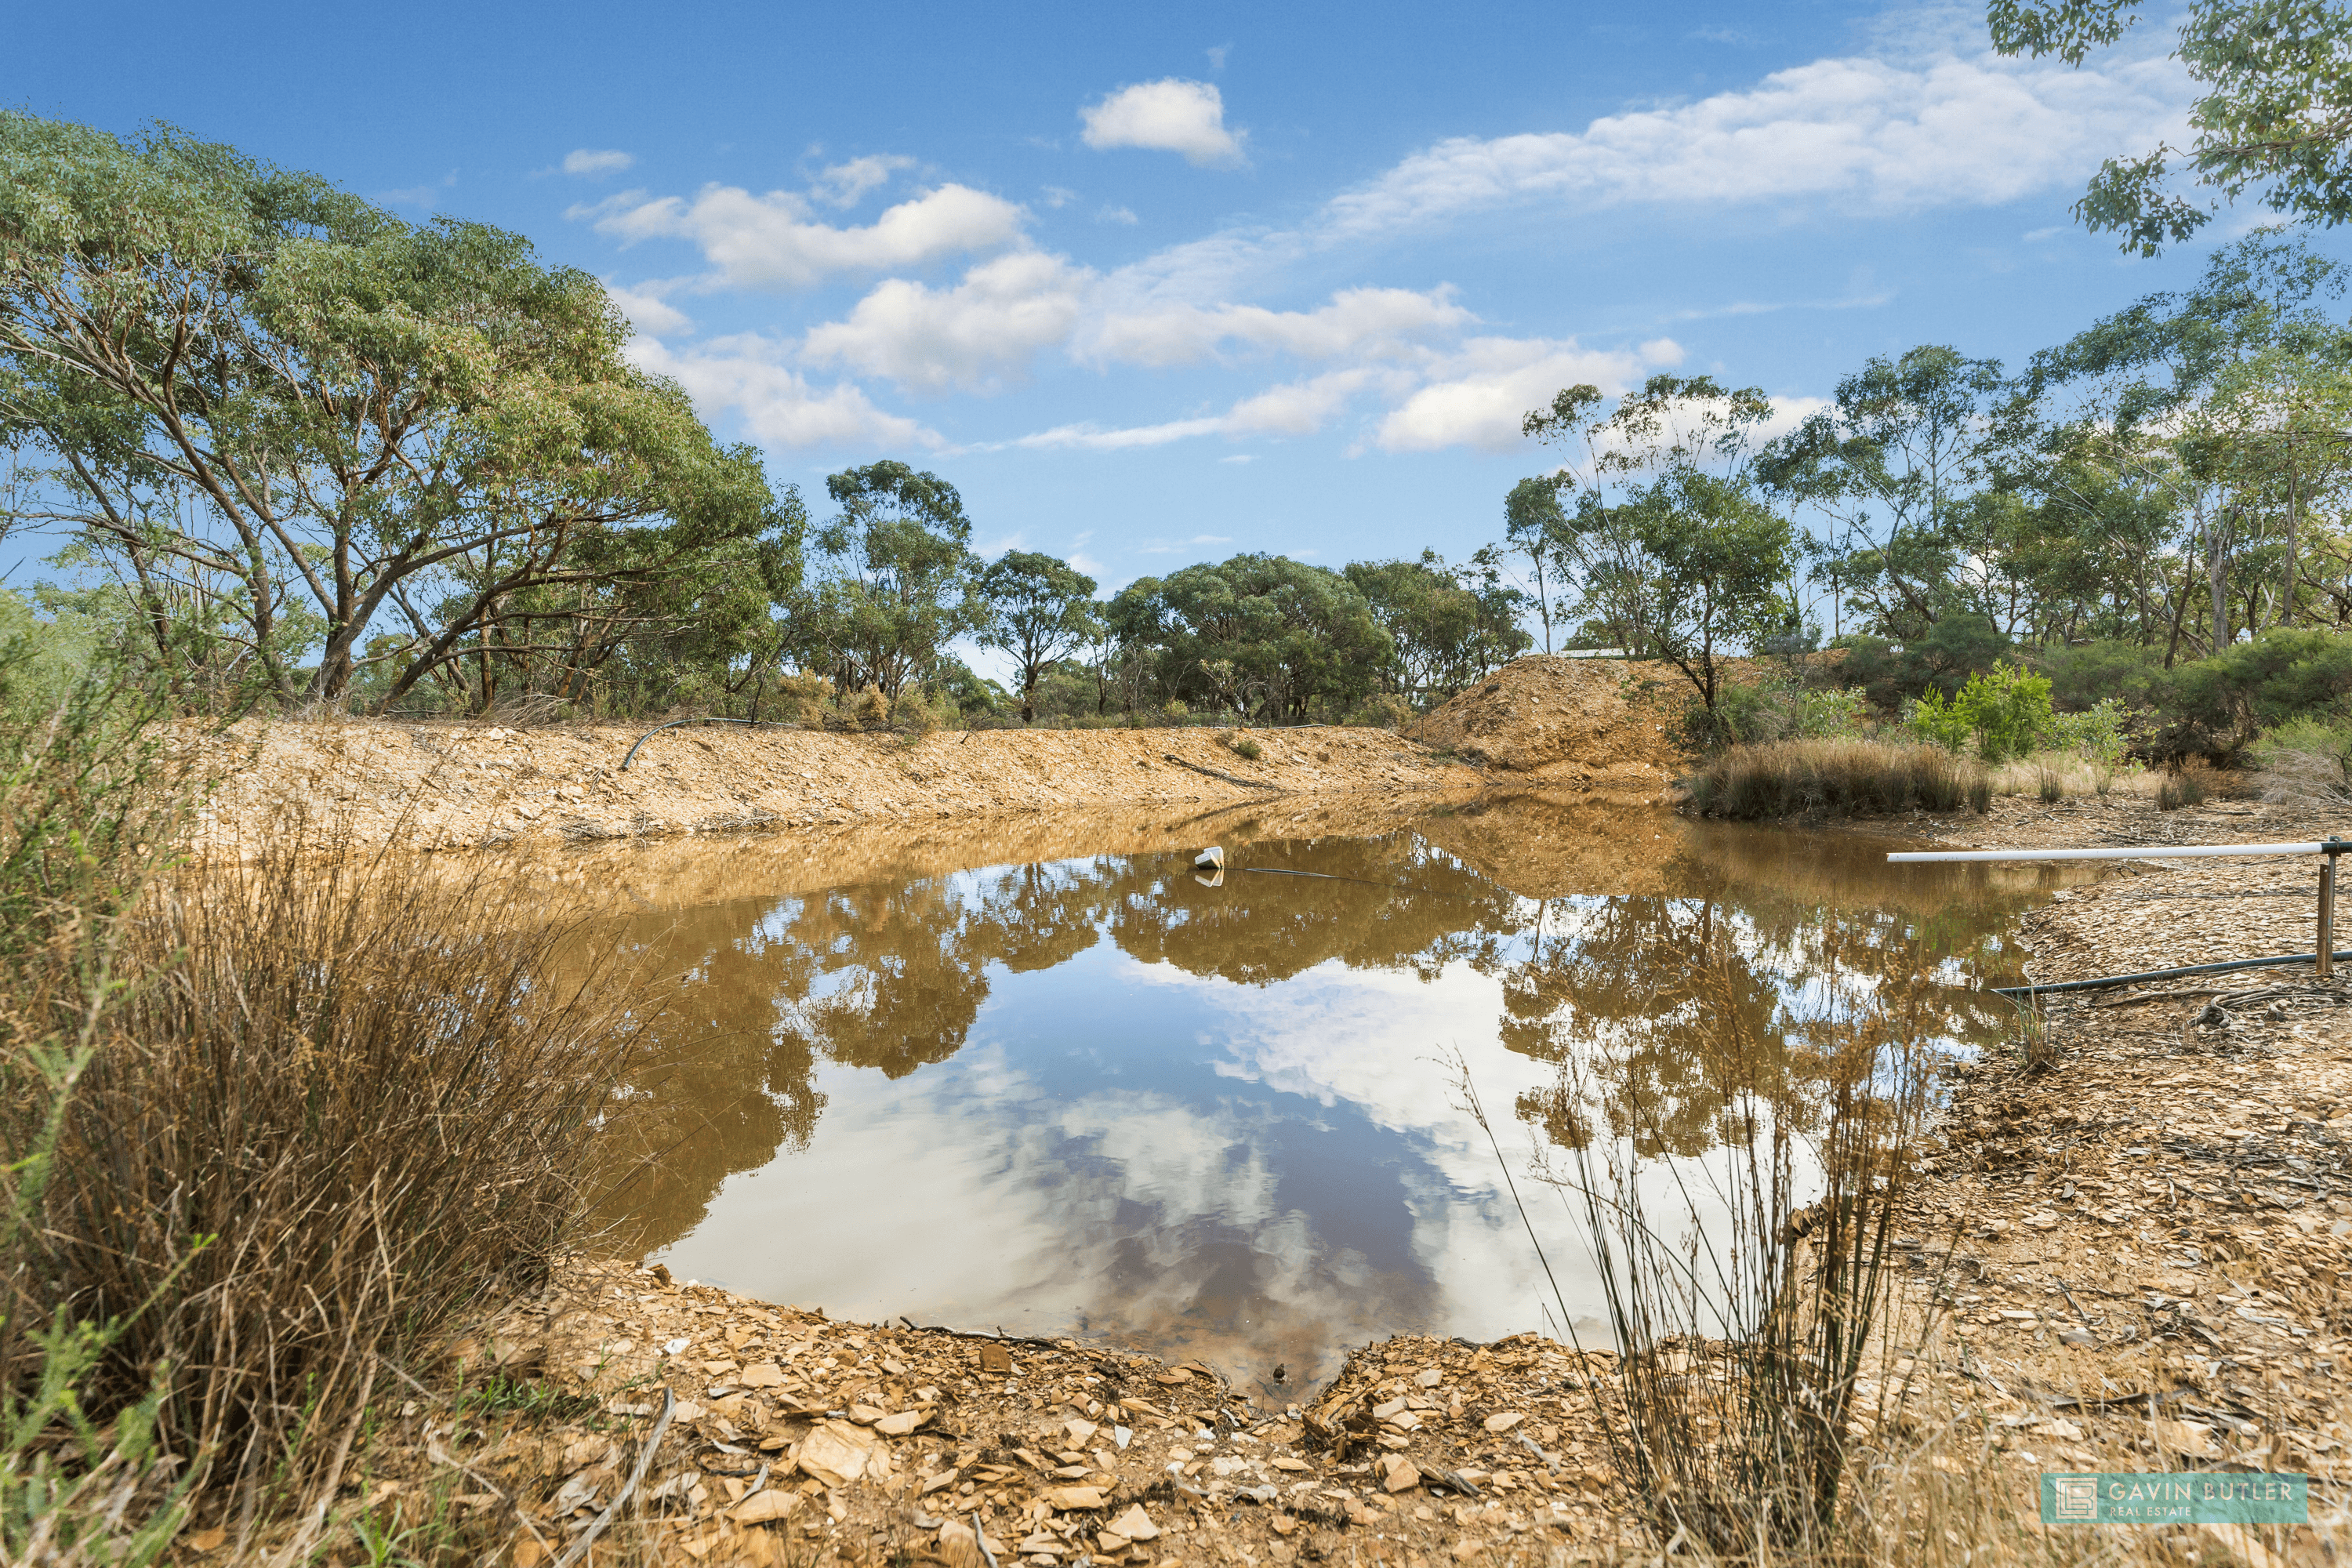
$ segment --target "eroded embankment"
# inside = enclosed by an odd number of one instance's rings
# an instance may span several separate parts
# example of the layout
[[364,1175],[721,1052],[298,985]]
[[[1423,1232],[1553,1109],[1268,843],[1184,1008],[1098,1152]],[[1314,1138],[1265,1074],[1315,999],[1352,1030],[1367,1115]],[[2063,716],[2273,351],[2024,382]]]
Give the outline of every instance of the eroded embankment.
[[[289,806],[345,830],[355,844],[398,842],[422,848],[577,844],[696,833],[825,828],[1049,810],[1139,807],[1195,814],[1284,796],[1435,796],[1530,786],[1634,805],[1657,803],[1684,763],[1675,728],[1677,673],[1662,667],[1536,657],[1517,660],[1401,734],[1360,727],[942,731],[921,737],[716,725],[664,730],[623,769],[640,726],[520,729],[488,724],[365,721],[247,721],[218,733],[191,723],[180,731],[180,757],[209,785],[191,834],[197,848],[236,852],[282,826]],[[1252,758],[1231,744],[1246,737],[1260,754]]]
[[1292,795],[1420,795],[1477,790],[1482,773],[1384,731],[1317,727],[1252,733],[1260,756],[1249,759],[1209,730],[943,731],[919,737],[717,727],[675,729],[655,735],[623,770],[640,729],[538,729],[352,721],[247,722],[222,733],[184,732],[183,758],[215,784],[198,813],[193,837],[203,848],[236,849],[294,808],[346,827],[355,843],[401,842],[425,848],[585,843],[678,834],[829,826],[1088,806],[1146,806],[1186,813]]

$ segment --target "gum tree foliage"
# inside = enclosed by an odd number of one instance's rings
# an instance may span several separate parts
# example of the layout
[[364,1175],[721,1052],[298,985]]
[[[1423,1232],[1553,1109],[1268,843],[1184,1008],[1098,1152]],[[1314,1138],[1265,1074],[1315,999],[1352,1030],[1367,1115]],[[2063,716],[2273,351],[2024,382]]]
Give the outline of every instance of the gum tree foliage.
[[1517,624],[1529,596],[1500,581],[1494,568],[1476,563],[1453,569],[1433,551],[1424,551],[1418,560],[1349,563],[1342,574],[1364,597],[1377,624],[1390,635],[1394,651],[1387,674],[1397,693],[1426,704],[1443,700],[1486,676],[1492,669],[1528,650],[1534,639]]
[[894,703],[908,683],[929,679],[940,668],[948,645],[956,637],[982,630],[987,613],[976,587],[980,563],[968,548],[972,528],[957,489],[935,474],[887,459],[828,476],[827,492],[841,510],[814,537],[818,568],[815,580],[792,604],[803,660],[831,674],[844,692],[872,685]]
[[1523,596],[1534,608],[1541,626],[1544,653],[1552,654],[1554,626],[1566,608],[1555,603],[1558,593],[1570,585],[1575,564],[1575,532],[1561,504],[1563,476],[1529,477],[1517,482],[1505,499],[1505,539],[1477,557],[1490,571],[1499,571],[1505,560],[1526,562]]
[[1362,593],[1339,574],[1277,555],[1243,553],[1218,563],[1195,564],[1163,578],[1142,578],[1115,596],[1107,613],[1129,658],[1147,659],[1163,693],[1192,707],[1300,723],[1318,701],[1342,710],[1369,692],[1375,674],[1392,657],[1392,639],[1377,623]]
[[[285,700],[341,698],[362,666],[389,665],[397,690],[459,657],[468,640],[509,634],[517,600],[555,585],[645,584],[709,550],[789,531],[750,447],[718,447],[677,387],[627,364],[625,322],[590,275],[540,266],[520,237],[448,219],[415,226],[307,174],[288,173],[165,128],[130,142],[81,126],[0,113],[0,438],[35,479],[12,503],[20,519],[69,530],[155,620],[201,604],[262,688]],[[377,620],[405,620],[410,633],[370,653],[361,644]]]
[[1797,613],[1786,588],[1793,556],[1793,529],[1745,483],[1688,466],[1676,466],[1645,487],[1610,523],[1633,538],[1651,564],[1649,632],[1654,652],[1682,669],[1710,712],[1718,704],[1723,658],[1794,629]]
[[[2304,572],[2297,560],[2302,517],[2343,483],[2346,456],[2344,410],[2352,384],[2352,338],[2325,302],[2341,297],[2347,280],[2341,266],[2266,229],[2216,250],[2194,289],[2153,294],[2032,358],[2018,386],[2018,406],[2032,411],[2015,438],[2029,481],[2071,510],[2079,524],[2107,521],[2088,504],[2094,488],[2124,486],[2170,513],[2165,637],[2168,662],[2186,635],[2200,632],[2206,653],[2229,646],[2240,629],[2257,630],[2290,616],[2298,595],[2325,598],[2340,572]],[[2255,595],[2241,603],[2232,585],[2239,564],[2253,565]],[[2191,587],[2203,590],[2202,627],[2187,614]]]
[[[2352,215],[2352,15],[2336,0],[2198,0],[2186,10],[2172,55],[2204,91],[2189,110],[2190,143],[2107,160],[2073,210],[2092,231],[2116,233],[2125,249],[2150,256],[2199,232],[2221,209],[2248,194],[2274,212],[2331,226]],[[1992,0],[1986,14],[1994,47],[2004,55],[2055,56],[2073,65],[2117,42],[2139,17],[2126,0]],[[2174,187],[2182,179],[2210,195],[2200,200]]]
[[1024,723],[1034,722],[1038,682],[1063,661],[1091,643],[1100,621],[1093,596],[1097,583],[1062,560],[1038,552],[1010,551],[981,574],[977,588],[988,616],[978,640],[1010,655],[1017,667]]
[[1591,626],[1635,655],[1664,658],[1684,671],[1709,711],[1717,705],[1722,658],[1794,626],[1794,608],[1786,586],[1793,562],[1794,531],[1759,496],[1755,434],[1772,413],[1760,388],[1727,389],[1710,378],[1660,375],[1623,396],[1602,416],[1603,395],[1589,384],[1565,389],[1548,409],[1528,414],[1523,431],[1569,449],[1551,483],[1576,498],[1558,557],[1571,568],[1578,605]]
[[1770,491],[1822,517],[1827,531],[1812,547],[1816,574],[1844,600],[1866,609],[1866,631],[1898,638],[1916,638],[1948,614],[1986,613],[1989,584],[1969,574],[1963,563],[1984,561],[1974,502],[1985,479],[1982,433],[1986,418],[2006,388],[1998,362],[1969,359],[1953,348],[1931,345],[1912,349],[1896,359],[1875,357],[1836,385],[1832,408],[1815,414],[1761,453],[1757,474]]

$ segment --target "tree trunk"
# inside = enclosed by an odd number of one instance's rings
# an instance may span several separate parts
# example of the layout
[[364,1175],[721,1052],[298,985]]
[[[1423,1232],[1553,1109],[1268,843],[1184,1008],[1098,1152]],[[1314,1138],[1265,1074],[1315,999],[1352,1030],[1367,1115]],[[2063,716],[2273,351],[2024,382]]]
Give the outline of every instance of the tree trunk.
[[2208,555],[2207,572],[2212,624],[2212,652],[2217,655],[2230,644],[2224,530],[2218,522],[2211,536]]
[[2285,559],[2277,623],[2281,627],[2290,625],[2295,585],[2296,546],[2299,508],[2299,471],[2293,463],[2293,449],[2290,444],[2290,497],[2285,532]]

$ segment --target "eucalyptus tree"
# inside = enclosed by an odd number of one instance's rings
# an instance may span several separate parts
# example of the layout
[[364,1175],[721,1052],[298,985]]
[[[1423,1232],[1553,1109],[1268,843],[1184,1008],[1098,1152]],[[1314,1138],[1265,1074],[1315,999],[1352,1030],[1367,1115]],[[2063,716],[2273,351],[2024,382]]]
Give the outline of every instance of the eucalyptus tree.
[[1816,572],[1844,602],[1864,611],[1865,630],[1899,638],[1918,637],[1948,613],[1988,611],[1984,594],[1973,593],[1961,567],[1975,550],[1973,497],[1985,479],[1983,445],[1988,421],[2006,389],[1998,363],[1968,358],[1953,348],[1927,345],[1893,359],[1875,357],[1837,384],[1830,408],[1814,414],[1760,453],[1757,475],[1770,492],[1820,514],[1827,529],[1811,546]]
[[1143,578],[1114,598],[1108,614],[1132,650],[1150,649],[1164,690],[1189,704],[1278,721],[1303,722],[1316,703],[1342,710],[1370,691],[1375,675],[1392,657],[1392,640],[1375,619],[1364,595],[1341,574],[1282,556],[1251,552],[1186,567],[1162,579]]
[[[2121,235],[2124,248],[2150,256],[2200,231],[2222,207],[2252,191],[2260,204],[2280,214],[2331,226],[2352,216],[2352,16],[2337,0],[2193,0],[2180,21],[2172,56],[2203,91],[2188,114],[2193,138],[2185,149],[2160,144],[2151,152],[2106,160],[2073,210],[2087,228]],[[2056,56],[2073,66],[2117,41],[2139,19],[2127,0],[1990,0],[1987,18],[1995,48],[2005,55]],[[2182,176],[2212,195],[2200,201],[2177,189]]]
[[980,563],[968,547],[972,528],[957,489],[935,474],[887,459],[828,476],[827,491],[841,510],[814,535],[817,577],[793,602],[792,614],[804,661],[827,668],[845,691],[872,685],[894,703],[908,683],[929,678],[954,638],[982,630],[988,616],[976,583]]
[[1096,582],[1062,560],[1038,552],[1010,551],[982,572],[976,585],[987,616],[978,640],[1010,655],[1017,667],[1024,723],[1035,720],[1035,686],[1047,673],[1093,639],[1101,623],[1095,600]]
[[1389,668],[1399,694],[1427,702],[1453,696],[1530,647],[1533,639],[1517,623],[1528,595],[1503,582],[1492,567],[1473,563],[1453,569],[1433,551],[1425,549],[1418,560],[1349,563],[1342,574],[1363,595],[1376,622],[1390,637],[1394,650]]
[[2217,249],[2193,289],[2152,294],[2033,357],[2019,383],[2013,444],[2047,476],[2067,469],[2110,473],[2169,497],[2180,527],[2173,549],[2203,574],[2205,647],[2216,651],[2256,622],[2234,608],[2231,581],[2236,562],[2277,533],[2281,574],[2293,570],[2293,533],[2306,483],[2334,484],[2342,447],[2337,439],[2352,340],[2322,302],[2341,295],[2347,279],[2343,268],[2267,229]]
[[[751,449],[716,446],[679,388],[628,364],[625,321],[592,276],[538,265],[522,238],[484,226],[443,220],[414,226],[311,175],[284,172],[167,129],[131,142],[82,126],[0,112],[0,439],[39,476],[31,496],[14,501],[18,518],[70,530],[157,616],[191,595],[209,602],[268,689],[285,700],[341,698],[361,665],[388,663],[402,691],[495,624],[512,597],[551,584],[609,582],[593,543],[626,533],[632,572],[785,528]],[[438,587],[443,605],[373,654],[362,649],[371,627]]]
[[1552,654],[1556,612],[1564,612],[1566,605],[1555,604],[1558,592],[1568,586],[1575,565],[1574,531],[1560,500],[1562,489],[1572,482],[1563,474],[1521,479],[1506,496],[1504,541],[1488,548],[1481,558],[1490,568],[1499,571],[1505,560],[1526,561],[1524,596],[1538,616],[1542,630],[1544,653]]
[[1727,388],[1711,378],[1659,375],[1623,395],[1603,415],[1604,396],[1590,385],[1572,386],[1525,418],[1523,433],[1566,449],[1556,480],[1575,493],[1576,510],[1565,521],[1561,555],[1573,568],[1578,609],[1593,628],[1634,655],[1668,659],[1685,671],[1708,710],[1717,703],[1722,656],[1787,627],[1795,611],[1785,590],[1791,563],[1792,530],[1759,497],[1755,483],[1759,432],[1772,414],[1771,403],[1759,388]]

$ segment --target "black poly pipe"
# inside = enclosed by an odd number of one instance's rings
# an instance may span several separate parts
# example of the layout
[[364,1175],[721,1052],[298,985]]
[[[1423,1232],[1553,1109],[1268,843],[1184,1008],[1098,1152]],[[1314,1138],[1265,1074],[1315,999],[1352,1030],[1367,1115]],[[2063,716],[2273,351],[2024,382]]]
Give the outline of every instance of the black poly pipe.
[[[2316,962],[2316,952],[2277,957],[2228,962],[2180,967],[2081,981],[1993,989],[1995,994],[2015,997],[2099,988],[2202,974]],[[2336,962],[2352,962],[2352,951],[2338,951],[2332,955]]]

